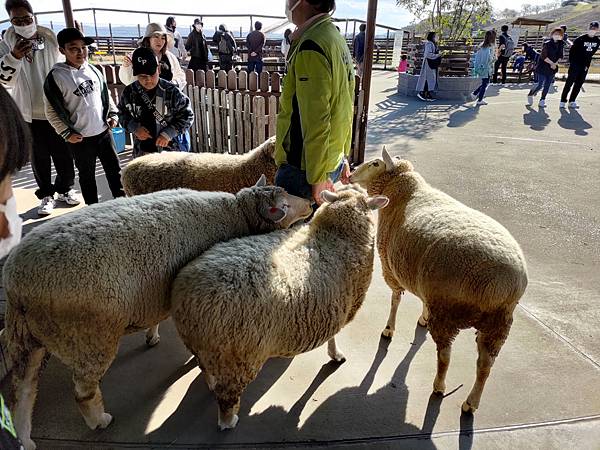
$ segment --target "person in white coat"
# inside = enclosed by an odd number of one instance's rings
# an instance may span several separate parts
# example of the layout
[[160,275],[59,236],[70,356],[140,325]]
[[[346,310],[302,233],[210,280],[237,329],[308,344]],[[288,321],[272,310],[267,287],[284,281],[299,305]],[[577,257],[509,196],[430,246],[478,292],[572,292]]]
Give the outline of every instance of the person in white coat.
[[417,84],[417,97],[424,101],[433,101],[434,99],[431,92],[437,90],[438,78],[438,70],[441,60],[441,55],[437,44],[438,42],[438,35],[434,32],[429,32],[425,42],[423,60],[420,75]]
[[[175,84],[182,90],[187,84],[186,76],[176,56],[167,49],[174,46],[171,41],[173,38],[171,34],[167,32],[166,28],[162,25],[158,23],[151,23],[147,25],[144,36],[139,43],[140,47],[150,48],[154,53],[160,65],[160,78],[171,82]],[[133,83],[136,79],[133,74],[131,55],[126,55],[122,66],[119,71],[119,77],[122,83],[126,85]]]
[[181,35],[177,30],[176,19],[172,16],[167,18],[165,26],[167,31],[173,36],[173,47],[169,50],[177,57],[181,63],[185,62],[187,54],[184,41]]
[[[57,135],[45,116],[43,85],[47,75],[59,58],[59,50],[56,37],[51,30],[36,24],[31,5],[27,0],[7,0],[6,7],[12,26],[8,28],[0,45],[0,83],[9,90],[23,117],[29,125],[33,139],[31,162],[38,188],[34,194],[42,201],[37,213],[42,217],[51,214],[55,206],[55,193],[59,194],[56,200],[75,206],[81,202],[73,191],[75,176],[73,158],[64,140]],[[52,184],[52,161],[56,170],[56,178]]]

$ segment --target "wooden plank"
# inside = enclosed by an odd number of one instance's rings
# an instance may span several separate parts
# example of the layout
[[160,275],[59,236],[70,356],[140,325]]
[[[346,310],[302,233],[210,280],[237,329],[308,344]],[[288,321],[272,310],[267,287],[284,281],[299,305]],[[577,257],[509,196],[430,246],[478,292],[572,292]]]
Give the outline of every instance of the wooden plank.
[[248,76],[248,90],[255,92],[258,91],[259,86],[258,81],[258,74],[255,72],[251,72]]
[[274,93],[280,93],[281,91],[281,76],[279,72],[272,72],[271,75],[271,92]]
[[226,89],[236,91],[238,88],[237,78],[237,74],[234,70],[230,70],[227,75],[227,84]]
[[192,70],[188,69],[185,71],[186,77],[186,81],[188,85],[194,85],[195,83],[194,77],[195,79],[194,73]]
[[243,119],[243,95],[238,92],[235,96],[235,112],[236,132],[237,134],[236,139],[237,141],[236,146],[237,154],[241,154],[244,153],[244,130],[245,126]]
[[235,93],[231,91],[227,93],[227,106],[228,116],[229,132],[230,154],[237,154],[237,135],[235,113]]
[[251,101],[251,96],[247,94],[243,98],[243,116],[244,126],[244,138],[243,153],[248,152],[252,147],[252,141],[251,143],[252,135],[252,124]]
[[220,69],[217,76],[218,80],[218,88],[221,89],[226,89],[227,87],[227,74],[225,71],[221,70]]
[[265,114],[265,97],[259,96],[254,99],[255,104],[254,107],[254,114],[256,126],[254,131],[255,131],[253,139],[253,148],[256,148],[266,140],[265,134],[266,130],[266,120],[267,118]]
[[222,136],[222,127],[220,105],[220,91],[217,89],[212,90],[213,98],[214,117],[215,127],[215,146],[212,151],[218,153],[222,152],[223,147]]
[[277,113],[277,97],[271,95],[268,99],[268,131],[269,137],[276,135]]
[[197,86],[201,87],[205,87],[206,85],[206,75],[204,70],[200,69],[196,71],[195,78],[195,82]]
[[223,89],[220,93],[220,105],[221,125],[222,147],[220,151],[224,153],[229,153],[229,143],[228,114],[227,107],[228,109],[227,100],[227,92]]
[[120,83],[120,82],[116,76],[115,67],[116,66],[110,65],[106,65],[105,68],[106,81],[110,84],[116,84]]
[[210,152],[216,152],[216,130],[215,119],[213,103],[214,102],[213,93],[214,89],[206,89],[206,98],[207,110],[209,129],[209,136]]
[[210,127],[208,122],[207,103],[207,89],[204,87],[199,88],[200,92],[200,112],[201,116],[200,120],[199,129],[201,126],[201,131],[199,131],[201,134],[201,152],[209,152],[209,133]]
[[207,70],[205,76],[206,84],[204,85],[208,88],[213,89],[216,87],[215,72],[212,70]]
[[269,92],[270,84],[270,73],[265,71],[262,71],[259,78],[260,80],[260,90],[263,92]]
[[241,92],[248,89],[248,73],[245,71],[240,71],[238,77],[238,88]]

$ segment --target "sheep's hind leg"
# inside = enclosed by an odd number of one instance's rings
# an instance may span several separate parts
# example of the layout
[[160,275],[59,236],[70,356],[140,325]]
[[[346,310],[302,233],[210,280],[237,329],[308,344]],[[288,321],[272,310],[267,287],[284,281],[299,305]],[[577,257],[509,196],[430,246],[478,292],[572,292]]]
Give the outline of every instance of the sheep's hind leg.
[[335,342],[335,337],[332,337],[328,342],[328,354],[331,359],[337,362],[338,362],[342,363],[346,361],[346,357],[344,355],[337,347],[336,340]]
[[224,371],[220,371],[212,372],[209,367],[209,373],[215,373],[214,379],[216,381],[214,389],[218,404],[218,425],[220,430],[233,429],[237,424],[239,419],[238,414],[240,406],[240,399],[242,394],[249,383],[255,379],[264,361],[255,364],[246,361],[236,364],[234,363]]
[[442,312],[431,313],[428,323],[428,328],[433,340],[436,344],[437,350],[437,371],[433,386],[433,392],[442,396],[446,389],[446,385],[445,380],[449,365],[451,356],[451,349],[453,340],[458,334],[459,330],[449,323]]
[[422,313],[418,320],[418,325],[423,327],[427,327],[428,322],[429,318],[429,311],[425,301],[422,301]]
[[160,342],[160,336],[158,331],[159,329],[159,324],[157,324],[146,330],[146,344],[150,347],[152,347],[156,345]]
[[391,299],[391,307],[389,316],[387,324],[385,328],[382,333],[382,336],[388,338],[392,338],[394,334],[396,321],[397,311],[400,304],[403,291],[399,290],[400,291],[393,291]]
[[36,446],[31,438],[32,420],[32,414],[37,394],[37,387],[40,375],[48,356],[45,348],[38,348],[19,356],[19,358],[13,358],[14,363],[13,370],[13,385],[15,400],[13,412],[14,418],[14,423],[17,434],[26,450],[35,450]]
[[93,430],[106,428],[112,421],[112,416],[105,412],[103,400],[99,385],[99,379],[95,377],[78,374],[74,374],[73,379],[75,386],[75,396],[80,411],[88,427]]

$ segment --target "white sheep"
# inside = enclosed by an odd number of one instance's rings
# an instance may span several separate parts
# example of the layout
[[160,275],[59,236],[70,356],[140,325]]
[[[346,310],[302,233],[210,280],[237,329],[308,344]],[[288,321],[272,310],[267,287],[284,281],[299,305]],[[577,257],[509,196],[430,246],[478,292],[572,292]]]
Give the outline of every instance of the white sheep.
[[384,146],[382,159],[376,159],[359,166],[351,177],[351,181],[366,187],[370,195],[384,195],[390,198],[390,205],[379,214],[378,231],[378,247],[385,281],[393,291],[390,315],[383,336],[392,337],[395,327],[396,315],[402,293],[407,290],[420,298],[423,303],[423,312],[418,323],[427,326],[437,346],[438,368],[433,387],[436,394],[445,392],[445,378],[449,363],[452,343],[461,329],[473,327],[477,329],[478,360],[476,381],[462,408],[464,412],[473,412],[478,408],[483,388],[494,361],[509,333],[512,322],[513,312],[527,285],[527,273],[525,259],[518,244],[507,230],[493,219],[464,205],[446,194],[430,186],[408,161],[391,159]]
[[167,189],[186,188],[202,191],[218,191],[235,193],[244,188],[252,186],[262,174],[266,175],[268,184],[273,184],[277,168],[274,159],[275,137],[268,140],[255,149],[246,154],[240,155],[205,153],[166,152],[142,156],[130,162],[123,172],[122,180],[125,192],[129,196],[149,193]]
[[256,187],[242,190],[237,194],[200,192],[189,190],[166,191],[101,203],[57,218],[32,230],[9,256],[4,267],[4,286],[7,298],[6,329],[2,337],[12,366],[15,399],[14,420],[18,434],[27,450],[36,448],[30,437],[31,419],[41,367],[50,354],[56,356],[73,371],[76,401],[87,425],[93,429],[107,427],[113,418],[105,410],[98,383],[116,356],[119,340],[123,335],[153,326],[169,316],[171,284],[179,270],[188,262],[216,243],[232,238],[284,228],[312,213],[309,202],[287,194],[282,188],[264,186],[266,178],[262,177]]
[[219,404],[218,424],[221,429],[232,428],[237,424],[240,397],[245,388],[257,375],[263,364],[271,357],[290,357],[313,349],[328,341],[328,354],[334,360],[343,362],[344,356],[336,347],[334,335],[352,319],[364,300],[372,275],[375,228],[370,212],[388,204],[385,197],[368,198],[360,188],[347,188],[336,194],[325,192],[322,198],[331,203],[321,206],[310,223],[293,229],[239,239],[217,245],[182,269],[172,285],[172,315],[179,333],[186,345],[196,357]]

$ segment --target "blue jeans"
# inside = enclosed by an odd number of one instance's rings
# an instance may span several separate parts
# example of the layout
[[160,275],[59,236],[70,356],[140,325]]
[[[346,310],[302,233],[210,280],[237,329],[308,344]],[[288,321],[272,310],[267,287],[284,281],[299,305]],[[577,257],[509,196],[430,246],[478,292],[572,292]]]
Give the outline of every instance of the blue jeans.
[[534,96],[543,88],[541,99],[544,100],[546,97],[552,84],[553,84],[555,78],[554,74],[550,75],[537,72],[538,84],[529,92],[528,96]]
[[[284,188],[287,193],[312,201],[313,201],[312,188],[311,184],[309,184],[306,178],[306,172],[296,167],[289,164],[282,164],[279,168],[276,174],[275,181],[275,185]],[[338,182],[344,167],[345,158],[340,165],[335,171],[330,173],[329,176],[333,183]]]
[[485,93],[486,90],[489,83],[490,79],[489,77],[485,78],[482,78],[482,82],[480,86],[473,92],[473,95],[478,96],[478,100],[481,101],[483,100]]
[[259,60],[260,61],[248,61],[248,72],[256,71],[256,72],[260,74],[262,72],[263,68],[263,61]]

